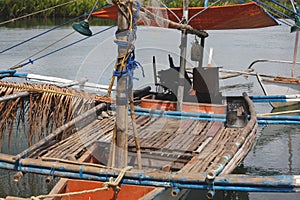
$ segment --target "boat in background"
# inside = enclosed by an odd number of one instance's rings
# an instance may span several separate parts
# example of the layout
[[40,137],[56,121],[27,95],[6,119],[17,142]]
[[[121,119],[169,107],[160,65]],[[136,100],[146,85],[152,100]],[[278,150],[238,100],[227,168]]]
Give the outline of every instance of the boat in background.
[[291,33],[295,33],[295,41],[294,50],[293,61],[269,60],[258,60],[253,62],[249,65],[248,70],[253,69],[254,64],[265,62],[263,63],[273,64],[275,63],[280,64],[284,64],[288,67],[285,69],[290,71],[291,76],[283,76],[275,74],[276,71],[274,66],[274,75],[269,75],[262,77],[257,72],[257,79],[261,86],[263,91],[266,96],[279,96],[286,95],[286,102],[273,102],[269,103],[275,108],[279,108],[282,107],[295,105],[300,103],[300,69],[296,70],[296,66],[298,67],[300,66],[300,62],[297,62],[297,57],[299,45],[300,16],[300,6],[298,5],[292,0],[291,2],[294,9],[294,13],[295,17],[294,22],[295,22],[291,28]]
[[[188,24],[192,27],[199,30],[219,30],[242,29],[261,28],[265,27],[278,25],[278,23],[266,13],[264,9],[255,2],[248,3],[222,6],[198,7],[188,7]],[[155,26],[160,27],[171,28],[175,28],[170,21],[179,23],[181,21],[183,14],[183,8],[159,8],[146,6],[142,9],[155,13],[163,13],[162,15],[171,20],[165,23],[161,23],[160,19],[157,17],[150,20],[145,20],[144,21],[142,17],[138,22],[139,25]],[[117,6],[110,6],[112,7],[105,8],[95,12],[94,11],[92,15],[96,17],[107,19],[117,20]]]

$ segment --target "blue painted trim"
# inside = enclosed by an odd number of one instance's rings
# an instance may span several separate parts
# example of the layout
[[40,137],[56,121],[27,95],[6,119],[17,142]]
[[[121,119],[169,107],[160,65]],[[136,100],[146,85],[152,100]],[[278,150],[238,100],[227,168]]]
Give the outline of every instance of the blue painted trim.
[[[189,112],[171,111],[153,110],[141,108],[135,108],[135,114],[143,116],[159,117],[163,117],[176,119],[189,120],[204,120],[209,121],[226,122],[226,115],[224,114],[217,114],[195,113]],[[280,115],[276,115],[274,116],[257,116],[257,121],[259,125],[274,124],[300,124],[300,116],[290,116]]]
[[[235,178],[237,175],[227,175],[223,177],[217,177],[214,181],[214,190],[229,190],[251,192],[283,192],[287,193],[294,192],[299,192],[299,184],[295,186],[295,181],[294,177],[289,175],[273,176],[268,177],[263,175],[259,177],[260,181],[257,183],[251,180],[251,176],[247,175],[242,175],[238,177],[241,181],[236,181]],[[161,187],[169,188],[190,189],[208,190],[211,186],[205,180],[205,174],[199,174],[199,179],[195,180],[190,180],[186,178],[174,179],[171,173],[169,178],[164,178],[162,179],[147,175],[138,174],[130,176],[126,175],[121,181],[122,184],[137,185]],[[17,163],[19,171],[27,173],[35,173],[45,175],[51,175],[59,177],[71,178],[87,180],[103,181],[104,182],[109,180],[109,177],[117,177],[117,173],[109,173],[106,169],[99,170],[99,172],[95,174],[84,172],[85,171],[79,172],[67,170],[63,167],[55,169],[42,166],[37,166],[33,164],[26,166]],[[6,169],[15,170],[15,164],[4,161],[0,161],[0,168]]]
[[293,95],[274,95],[272,96],[250,96],[250,98],[253,102],[257,103],[268,102],[289,102],[289,100],[298,101],[300,102],[300,96],[294,95],[294,98]]

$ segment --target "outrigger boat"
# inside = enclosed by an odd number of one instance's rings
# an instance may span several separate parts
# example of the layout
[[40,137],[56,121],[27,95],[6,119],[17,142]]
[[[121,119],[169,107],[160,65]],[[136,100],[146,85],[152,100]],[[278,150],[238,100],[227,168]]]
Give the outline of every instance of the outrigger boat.
[[[256,76],[259,83],[263,91],[264,95],[268,96],[267,98],[272,98],[277,100],[269,103],[274,107],[272,108],[277,108],[295,105],[300,103],[300,80],[299,71],[296,66],[300,65],[300,62],[297,62],[297,58],[299,42],[300,15],[300,7],[292,0],[291,0],[291,4],[294,10],[291,10],[285,6],[275,1],[271,1],[271,2],[289,12],[294,16],[294,23],[291,22],[292,18],[289,20],[281,19],[277,19],[287,25],[291,26],[291,33],[295,33],[295,41],[293,59],[292,61],[285,60],[281,60],[259,59],[252,62],[245,71],[237,72],[238,71],[224,70],[223,72],[232,74],[224,77],[234,77],[238,75],[249,75]],[[267,5],[260,1],[255,1],[257,2],[266,9],[279,16],[280,17],[288,17],[288,16]],[[283,75],[276,73],[278,71],[276,70],[283,71],[279,69],[279,67],[285,67],[287,72],[291,73]],[[265,71],[271,71],[270,73],[266,73]]]
[[[271,191],[293,191],[300,186],[298,176],[279,177],[248,177],[244,175],[230,175],[251,149],[256,139],[257,121],[254,105],[246,93],[239,97],[223,97],[219,90],[219,67],[205,67],[199,65],[192,70],[193,80],[190,79],[185,69],[184,59],[182,55],[180,67],[175,66],[171,56],[169,56],[170,68],[156,73],[156,60],[153,56],[153,68],[160,81],[155,82],[158,91],[153,92],[148,87],[142,90],[135,90],[131,96],[132,74],[130,70],[139,66],[134,57],[133,44],[138,15],[144,15],[153,20],[153,14],[136,2],[113,1],[118,11],[119,24],[117,38],[119,56],[116,63],[115,76],[118,76],[116,100],[107,96],[95,96],[72,89],[46,85],[20,85],[20,83],[9,83],[1,82],[2,94],[2,109],[15,100],[14,106],[19,102],[33,110],[40,110],[40,104],[48,101],[49,109],[40,115],[29,111],[32,131],[48,130],[49,124],[42,119],[53,116],[51,124],[55,127],[47,136],[17,155],[0,154],[0,167],[18,171],[14,177],[16,181],[20,180],[24,173],[37,173],[50,176],[45,180],[50,181],[55,177],[63,177],[49,195],[36,196],[31,199],[42,199],[46,198],[61,199],[152,199],[170,196],[183,199],[190,189],[208,190],[207,196],[212,199],[217,189],[232,190]],[[169,26],[183,30],[181,51],[184,55],[187,33],[196,34],[204,44],[206,33],[184,23],[180,24],[170,21]],[[259,20],[259,27],[277,25],[257,4],[249,3],[240,7],[228,6],[232,9],[252,8],[250,13],[267,20]],[[80,111],[77,117],[73,118],[65,111],[73,108]],[[89,27],[86,20],[79,25],[80,32],[90,35],[84,28]],[[187,5],[183,7],[184,19],[188,19]],[[113,82],[107,90],[110,95]],[[196,60],[202,62],[201,54]],[[12,123],[7,120],[1,124]],[[33,123],[40,118],[41,122]],[[64,122],[56,124],[56,120]],[[235,21],[228,23],[236,25]],[[233,14],[232,10],[226,12]],[[239,24],[245,26],[244,22]]]
[[300,76],[297,76],[296,65],[300,64],[297,60],[297,54],[299,41],[300,19],[300,7],[292,0],[291,1],[294,10],[295,20],[295,24],[291,28],[291,33],[295,33],[295,41],[294,50],[293,61],[289,62],[290,61],[278,61],[258,60],[257,62],[253,62],[249,67],[249,69],[252,68],[255,63],[262,62],[279,63],[283,63],[290,64],[291,68],[290,72],[291,76],[289,77],[279,76],[272,78],[266,78],[262,79],[264,82],[263,90],[266,95],[286,95],[287,99],[287,102],[274,102],[270,104],[275,108],[294,105],[300,103]]

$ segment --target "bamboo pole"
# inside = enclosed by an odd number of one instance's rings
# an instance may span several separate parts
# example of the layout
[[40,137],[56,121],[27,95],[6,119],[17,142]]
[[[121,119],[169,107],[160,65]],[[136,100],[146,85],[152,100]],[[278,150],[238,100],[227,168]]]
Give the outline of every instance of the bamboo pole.
[[[247,75],[256,76],[257,74],[257,73],[247,70],[247,71],[230,70],[227,70],[221,69],[218,71],[226,73],[233,74],[232,78],[233,77],[234,77],[242,75]],[[270,78],[280,78],[289,80],[293,80],[292,81],[296,79],[295,77],[290,77],[282,76],[267,74],[259,74],[261,77]]]
[[[46,83],[55,84],[61,85],[66,84],[66,85],[69,84],[76,82],[77,83],[76,81],[68,79],[61,78],[49,76],[40,75],[36,74],[27,74],[26,80],[27,79],[33,81]],[[108,90],[109,86],[107,85],[96,84],[96,83],[85,82],[84,86],[88,88],[95,89],[98,91],[105,92]],[[111,90],[115,90],[115,87],[112,86]]]
[[[177,110],[180,111],[182,110],[182,107],[184,95],[184,77],[186,65],[187,44],[187,33],[186,29],[183,29],[181,35],[180,54],[180,62],[179,79],[178,81],[179,83],[177,91]],[[188,8],[189,0],[183,0],[183,12],[182,23],[186,25],[188,21]]]
[[297,30],[296,33],[295,43],[294,50],[293,63],[291,72],[291,76],[294,77],[295,77],[295,70],[296,64],[297,54],[299,39],[299,30]]
[[300,113],[300,110],[291,110],[289,111],[285,111],[270,113],[258,114],[258,116],[271,116],[276,115],[289,114],[296,113]]
[[130,112],[132,123],[133,130],[134,134],[134,141],[135,141],[137,157],[138,169],[142,169],[142,163],[141,152],[141,148],[139,140],[138,133],[137,129],[135,116],[134,111],[134,105],[133,92],[130,98]]
[[[226,120],[226,116],[224,115],[203,114],[202,114],[198,116],[194,115],[193,117],[193,113],[189,113],[188,115],[185,115],[185,113],[182,113],[182,115],[171,115],[166,113],[162,114],[159,114],[155,112],[157,110],[154,110],[150,112],[143,112],[135,111],[135,114],[143,116],[148,116],[161,118],[162,116],[165,118],[179,119],[186,120],[197,120],[204,121],[202,120],[208,121],[221,122],[225,122]],[[293,124],[297,125],[300,124],[300,123],[299,119],[295,117],[291,117],[279,119],[277,118],[264,118],[258,117],[258,119],[257,120],[259,125],[274,124]]]
[[[111,163],[115,162],[115,167],[122,168],[127,166],[127,145],[126,147],[127,142],[126,140],[128,132],[128,113],[127,115],[128,107],[128,90],[129,76],[119,76],[117,79],[116,110],[116,134],[115,141],[111,142],[116,144],[116,147],[112,149],[116,152],[110,152],[116,156],[110,156],[116,159]],[[116,70],[120,72],[124,69],[124,64],[126,64],[126,58],[129,52],[130,47],[128,35],[129,27],[131,22],[128,21],[129,17],[129,8],[126,4],[126,0],[114,0],[113,3],[117,5],[119,9],[118,10],[118,29],[116,35],[117,41],[124,41],[128,42],[127,45],[122,46],[118,44],[118,55],[116,67]]]
[[[10,163],[3,160],[3,154],[0,154],[0,167],[13,170],[17,169],[20,171],[27,173],[34,173],[47,175],[52,174],[53,176],[71,178],[101,181],[109,181],[109,177],[117,177],[121,170],[103,169],[89,166],[68,164],[67,163],[61,164],[62,163],[45,162],[35,159],[26,158],[14,163]],[[216,177],[213,183],[215,190],[234,190],[238,191],[265,192],[300,192],[300,175],[262,176],[255,176],[231,174],[232,175],[223,175]],[[127,172],[125,177],[121,181],[122,184],[140,185],[150,186],[187,188],[190,189],[201,189],[203,190],[208,189],[208,185],[206,181],[206,174],[192,173],[185,174],[177,173],[168,173],[160,171],[146,172],[142,174],[138,171],[133,170]]]

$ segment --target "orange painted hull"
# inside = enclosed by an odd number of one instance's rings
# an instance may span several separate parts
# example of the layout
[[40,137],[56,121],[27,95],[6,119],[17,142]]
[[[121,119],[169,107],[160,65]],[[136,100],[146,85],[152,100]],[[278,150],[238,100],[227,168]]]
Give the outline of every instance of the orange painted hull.
[[[89,181],[79,180],[67,179],[64,184],[63,190],[59,192],[61,193],[80,192],[81,192],[85,190],[90,190],[103,187],[103,183],[101,182]],[[125,185],[121,185],[121,189],[118,194],[118,200],[131,200],[138,199],[155,189],[154,187],[138,186]],[[62,197],[61,200],[100,200],[98,199],[105,200],[112,200],[116,199],[115,193],[114,193],[113,189],[109,189],[109,190],[100,191],[91,193],[75,195],[68,196],[66,197]]]
[[[211,104],[201,103],[183,102],[182,109],[182,111],[189,112],[209,113],[214,114],[225,114],[226,112],[226,105],[222,104]],[[156,110],[172,111],[176,111],[177,109],[177,102],[164,100],[159,100],[155,99],[153,95],[149,95],[141,99],[141,107],[144,108]]]

